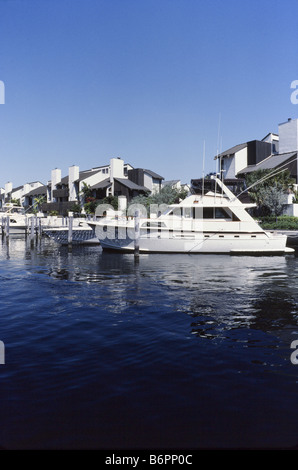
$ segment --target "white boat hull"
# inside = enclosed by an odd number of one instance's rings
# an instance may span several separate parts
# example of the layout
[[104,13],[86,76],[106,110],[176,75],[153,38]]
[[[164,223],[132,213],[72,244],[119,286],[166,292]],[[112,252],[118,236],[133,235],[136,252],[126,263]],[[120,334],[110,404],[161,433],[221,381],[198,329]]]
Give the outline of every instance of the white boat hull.
[[21,227],[23,226],[17,227],[19,226],[14,227],[10,226],[9,233],[9,235],[23,235],[27,233],[27,227]]
[[[203,234],[197,234],[193,236],[185,234],[181,235],[177,234],[177,236],[173,235],[172,238],[164,238],[160,235],[152,236],[141,235],[137,242],[138,248],[140,253],[190,253],[221,254],[283,254],[295,251],[286,247],[286,243],[287,237],[282,235],[272,235],[264,233],[256,234],[226,234],[214,233],[207,236]],[[105,238],[100,240],[103,250],[109,250],[125,252],[135,252],[136,244],[134,239]]]
[[[27,225],[23,224],[18,224],[10,223],[9,228],[9,235],[23,235],[27,233],[28,232],[28,228]],[[5,232],[6,228],[6,227],[1,225],[1,230]]]

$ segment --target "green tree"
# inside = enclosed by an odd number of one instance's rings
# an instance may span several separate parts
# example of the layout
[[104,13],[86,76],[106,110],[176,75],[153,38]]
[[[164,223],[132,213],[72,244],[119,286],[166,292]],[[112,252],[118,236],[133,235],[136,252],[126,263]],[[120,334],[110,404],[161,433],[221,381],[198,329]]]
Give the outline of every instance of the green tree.
[[83,186],[80,192],[80,193],[83,197],[84,200],[89,197],[93,197],[93,191],[90,185],[89,185],[84,182],[83,181]]
[[70,212],[72,212],[80,214],[82,209],[80,204],[78,203],[76,203],[74,202],[70,209]]
[[99,201],[92,197],[87,197],[84,206],[85,213],[90,215],[95,213],[96,208],[99,203]]
[[276,185],[272,185],[274,186],[261,188],[259,192],[259,203],[263,209],[267,210],[268,213],[273,215],[277,218],[278,216],[282,214],[283,208],[284,190]]
[[11,201],[12,204],[18,206],[22,205],[20,203],[20,199],[12,198]]
[[41,211],[42,207],[42,204],[47,201],[46,200],[45,196],[40,196],[42,195],[34,197],[34,201],[33,206],[35,210],[40,211]]
[[276,216],[280,215],[282,212],[284,197],[287,194],[294,193],[294,186],[295,182],[291,176],[289,171],[287,170],[279,172],[271,170],[259,170],[245,174],[246,185],[248,189],[248,193],[253,201],[256,203],[257,207],[253,212],[255,216],[264,216],[272,214]]
[[180,190],[176,188],[173,188],[169,185],[165,185],[158,193],[154,193],[149,195],[140,195],[135,197],[131,200],[130,204],[139,204],[145,207],[149,214],[150,205],[159,205],[163,204],[170,205],[178,202],[183,199],[187,196],[188,192],[184,190]]
[[116,196],[106,196],[106,197],[100,200],[99,201],[100,204],[108,204],[112,206],[115,210],[118,210],[118,197]]
[[92,215],[95,213],[97,205],[99,204],[99,200],[98,200],[93,196],[94,192],[90,185],[89,185],[84,182],[83,181],[83,186],[80,192],[80,194],[82,197],[83,206],[86,213],[87,214]]

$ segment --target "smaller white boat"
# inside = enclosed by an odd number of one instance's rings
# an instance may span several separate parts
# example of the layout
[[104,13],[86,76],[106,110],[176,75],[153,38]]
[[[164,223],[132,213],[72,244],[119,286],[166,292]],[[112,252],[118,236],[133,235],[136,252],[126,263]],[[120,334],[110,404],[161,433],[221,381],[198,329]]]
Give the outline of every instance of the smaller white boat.
[[28,218],[32,215],[26,215],[23,207],[19,206],[16,206],[12,204],[6,204],[0,212],[0,223],[1,229],[5,231],[9,226],[9,234],[26,234],[28,231]]

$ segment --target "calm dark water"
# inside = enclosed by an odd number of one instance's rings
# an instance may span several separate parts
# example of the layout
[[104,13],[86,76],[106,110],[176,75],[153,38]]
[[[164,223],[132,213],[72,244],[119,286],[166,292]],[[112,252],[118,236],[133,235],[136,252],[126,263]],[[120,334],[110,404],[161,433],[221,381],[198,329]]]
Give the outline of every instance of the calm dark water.
[[0,241],[0,338],[5,344],[5,364],[0,366],[0,408],[1,418],[0,447],[7,449],[156,449],[247,448],[295,448],[298,444],[298,366],[291,362],[291,342],[298,339],[298,257],[239,257],[199,255],[142,255],[136,264],[132,255],[103,253],[100,247],[73,247],[72,252],[45,239],[32,250],[25,240],[11,238],[9,245]]

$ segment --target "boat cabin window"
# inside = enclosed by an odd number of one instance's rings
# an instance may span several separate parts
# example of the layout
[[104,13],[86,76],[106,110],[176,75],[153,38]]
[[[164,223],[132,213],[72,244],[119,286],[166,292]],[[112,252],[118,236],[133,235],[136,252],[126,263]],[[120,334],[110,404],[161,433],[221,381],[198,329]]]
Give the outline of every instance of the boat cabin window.
[[240,221],[240,220],[233,212],[232,214],[232,220],[235,221]]
[[227,212],[225,209],[221,208],[215,208],[215,218],[219,218],[230,219],[231,217]]
[[173,215],[181,217],[182,215],[182,208],[179,208],[177,207],[175,208],[169,212],[168,211],[167,216],[173,216]]
[[168,212],[166,216],[172,216],[174,215],[180,217],[182,216],[186,218],[201,219],[203,215],[203,219],[224,219],[228,220],[239,221],[239,219],[229,208],[215,207],[190,207],[180,208],[176,207]]
[[206,207],[204,208],[203,209],[203,218],[206,219],[214,219],[212,218],[219,219],[230,219],[232,218],[232,214],[227,210],[223,208],[219,207],[214,208],[210,207]]
[[143,223],[142,226],[143,227],[166,227],[166,226],[164,222],[156,221],[153,220],[153,221]]
[[184,210],[184,214],[183,214],[185,218],[195,218],[194,215],[194,208],[189,207],[185,207]]
[[203,210],[203,218],[209,219],[213,218],[213,209],[212,207],[208,208],[210,207],[204,207]]

